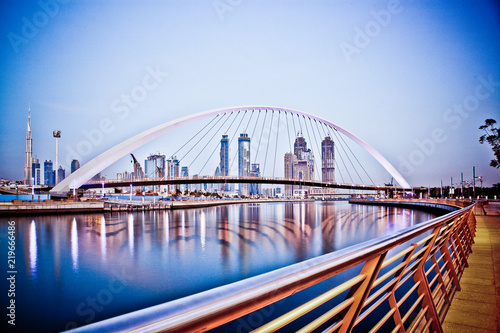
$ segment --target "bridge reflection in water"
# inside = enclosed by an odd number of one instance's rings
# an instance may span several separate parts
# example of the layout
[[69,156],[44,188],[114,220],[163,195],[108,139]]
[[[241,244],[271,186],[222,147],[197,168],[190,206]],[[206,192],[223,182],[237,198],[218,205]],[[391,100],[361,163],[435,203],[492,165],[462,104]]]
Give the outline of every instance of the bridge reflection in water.
[[[19,323],[21,329],[32,330],[59,331],[97,321],[175,299],[242,279],[321,255],[370,239],[392,233],[435,217],[430,213],[394,207],[352,205],[336,202],[325,203],[303,202],[229,205],[187,210],[67,216],[51,216],[31,218],[20,218],[16,221],[19,235],[17,244],[19,260],[18,269],[24,273],[18,276],[17,285],[20,291],[16,300],[18,316],[26,319]],[[2,221],[0,227],[6,229],[6,221]]]

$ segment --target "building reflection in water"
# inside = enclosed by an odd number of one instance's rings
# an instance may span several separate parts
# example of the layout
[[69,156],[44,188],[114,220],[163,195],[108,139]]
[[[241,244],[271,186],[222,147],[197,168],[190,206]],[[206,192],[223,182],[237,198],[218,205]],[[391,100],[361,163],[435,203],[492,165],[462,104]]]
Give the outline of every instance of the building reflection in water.
[[128,246],[130,255],[133,256],[134,250],[134,218],[133,214],[129,214],[128,217],[128,223],[127,227],[128,231]]
[[29,249],[30,267],[30,271],[33,279],[35,280],[37,276],[37,254],[38,256],[37,249],[37,242],[36,225],[34,220],[32,220],[30,225],[29,238]]
[[105,218],[103,215],[100,221],[100,237],[101,253],[101,257],[103,261],[106,261],[107,248],[106,239],[106,223]]
[[[99,315],[123,306],[127,312],[175,299],[272,270],[403,229],[434,217],[430,213],[399,208],[352,205],[342,202],[305,202],[301,203],[280,203],[225,205],[196,209],[103,214],[82,214],[75,217],[64,215],[18,219],[19,243],[16,247],[26,259],[18,265],[27,272],[23,304],[36,304],[38,310],[51,303],[50,311],[39,313],[52,321],[61,320],[63,326],[46,330],[61,331],[69,320],[82,324],[86,317],[76,314],[75,309],[89,297],[95,297],[111,286],[124,285],[123,291],[113,295],[113,303],[105,307]],[[33,322],[43,321],[42,316]]]
[[76,271],[78,270],[78,238],[77,223],[76,218],[73,218],[71,226],[71,253],[73,269]]

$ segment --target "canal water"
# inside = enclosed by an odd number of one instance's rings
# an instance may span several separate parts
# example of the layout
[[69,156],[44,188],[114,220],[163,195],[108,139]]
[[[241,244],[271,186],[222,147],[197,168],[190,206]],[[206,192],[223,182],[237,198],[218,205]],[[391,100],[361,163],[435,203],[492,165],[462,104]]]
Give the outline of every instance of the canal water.
[[[58,332],[165,302],[263,273],[394,232],[435,217],[432,213],[415,210],[391,207],[352,205],[345,202],[299,202],[225,205],[195,209],[125,213],[18,217],[0,219],[0,245],[1,249],[0,270],[4,276],[0,285],[4,312],[1,327],[7,327],[1,332]],[[9,221],[15,225],[15,254],[15,267],[9,267],[8,252]],[[13,298],[15,302],[15,328],[8,324],[7,309]],[[15,295],[7,296],[13,281],[5,278],[15,275]]]

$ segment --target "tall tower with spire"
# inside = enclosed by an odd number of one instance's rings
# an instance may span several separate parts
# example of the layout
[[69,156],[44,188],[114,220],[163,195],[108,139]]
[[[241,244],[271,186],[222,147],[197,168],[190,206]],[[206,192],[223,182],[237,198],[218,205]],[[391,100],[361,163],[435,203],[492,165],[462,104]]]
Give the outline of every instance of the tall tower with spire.
[[27,185],[31,185],[32,183],[32,164],[33,160],[32,155],[32,142],[31,127],[30,110],[30,106],[29,104],[28,117],[27,127],[26,144],[25,160],[24,175],[24,184]]

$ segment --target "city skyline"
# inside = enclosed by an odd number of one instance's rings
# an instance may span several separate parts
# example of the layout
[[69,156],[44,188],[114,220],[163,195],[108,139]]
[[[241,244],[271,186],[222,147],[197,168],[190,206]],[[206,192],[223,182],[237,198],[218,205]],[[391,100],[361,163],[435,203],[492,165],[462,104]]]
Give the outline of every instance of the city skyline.
[[[2,5],[2,77],[0,95],[2,114],[0,145],[1,166],[0,177],[22,181],[26,150],[26,118],[30,109],[33,141],[33,159],[55,160],[53,129],[60,129],[59,164],[69,171],[73,158],[83,164],[115,144],[159,123],[212,108],[251,104],[281,105],[315,114],[347,128],[380,151],[413,186],[438,186],[460,178],[471,179],[473,165],[484,180],[484,187],[500,181],[499,170],[488,166],[493,154],[489,145],[479,145],[480,127],[488,117],[500,121],[499,6],[496,2],[425,4],[407,1],[380,1],[358,4],[332,4],[328,2],[243,2],[224,12],[218,11],[212,3],[202,4],[155,3],[145,7],[126,0],[119,8],[109,4],[76,1],[52,7],[52,11],[37,3],[19,2]],[[131,167],[128,157],[103,174],[113,175]],[[141,157],[158,149],[149,146],[136,154]],[[46,22],[38,22],[32,18],[47,16]]]

